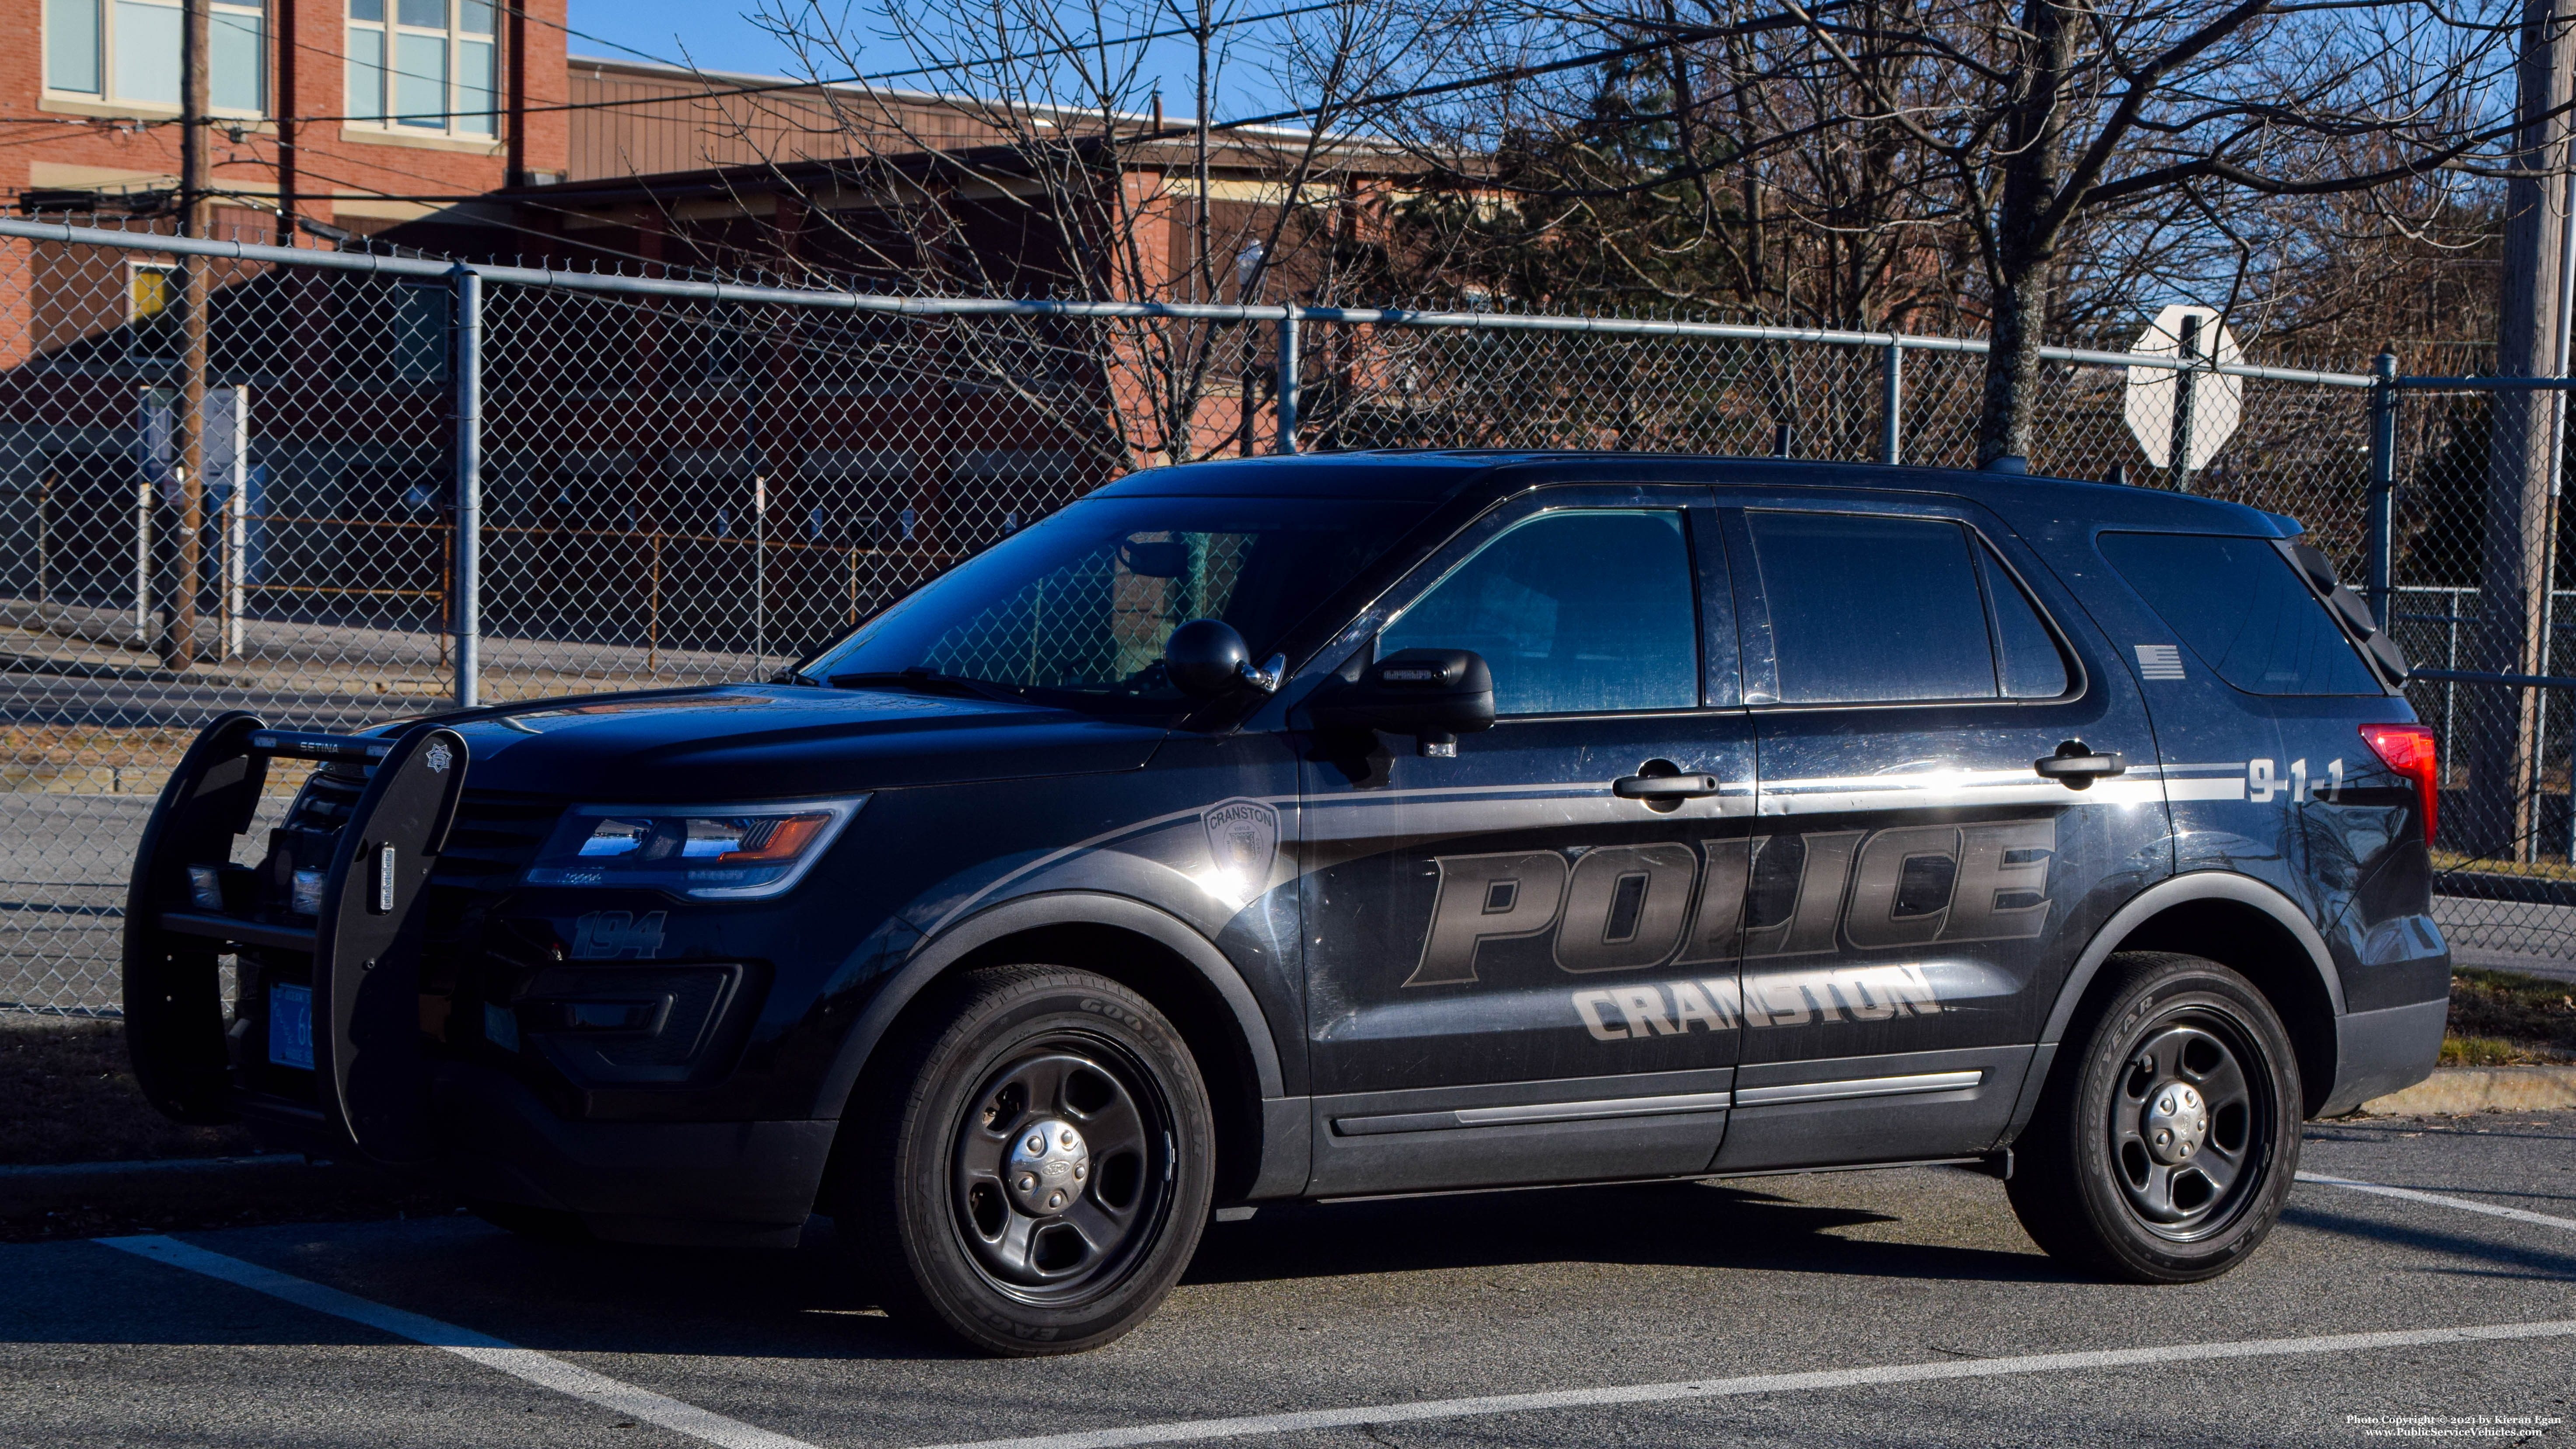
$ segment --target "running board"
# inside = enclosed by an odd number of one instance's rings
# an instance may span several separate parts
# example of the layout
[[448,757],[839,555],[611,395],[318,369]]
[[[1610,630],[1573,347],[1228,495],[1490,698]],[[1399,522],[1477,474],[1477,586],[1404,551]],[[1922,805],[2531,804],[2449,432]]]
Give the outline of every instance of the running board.
[[1354,1136],[1478,1127],[1604,1120],[1728,1110],[1731,1093],[1717,1092],[1455,1109],[1440,1111],[1338,1118],[1333,1123],[1337,1135]]
[[1911,1095],[1971,1089],[1981,1085],[1985,1074],[1983,1069],[1901,1075],[1736,1089],[1736,1106],[1747,1108],[1798,1103]]
[[[206,725],[173,772],[146,826],[129,886],[123,956],[127,1036],[139,1082],[157,1109],[182,1122],[211,1125],[238,1117],[218,967],[221,956],[243,947],[309,959],[315,1061],[322,1115],[334,1131],[379,1162],[416,1162],[431,1154],[426,1121],[427,1065],[418,1046],[418,955],[429,880],[454,819],[468,764],[467,744],[454,730],[423,724],[392,736],[356,736],[269,729],[252,714],[232,711]],[[269,918],[276,906],[237,898],[233,843],[250,828],[272,758],[370,766],[368,782],[338,832],[315,915]]]
[[1983,1084],[1982,1069],[1770,1086],[1687,1094],[1464,1108],[1425,1112],[1335,1118],[1332,1125],[1337,1136],[1358,1136],[1482,1127],[1619,1119],[1812,1102],[1902,1096],[1971,1089]]

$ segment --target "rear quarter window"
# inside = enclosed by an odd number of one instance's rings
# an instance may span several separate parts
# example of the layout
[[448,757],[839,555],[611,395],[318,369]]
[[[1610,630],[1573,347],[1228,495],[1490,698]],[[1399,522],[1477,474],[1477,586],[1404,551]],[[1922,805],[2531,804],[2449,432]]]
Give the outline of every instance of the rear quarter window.
[[2382,693],[2381,683],[2319,600],[2269,538],[2106,532],[2098,538],[2101,553],[2209,669],[2238,690],[2265,695],[2354,695]]

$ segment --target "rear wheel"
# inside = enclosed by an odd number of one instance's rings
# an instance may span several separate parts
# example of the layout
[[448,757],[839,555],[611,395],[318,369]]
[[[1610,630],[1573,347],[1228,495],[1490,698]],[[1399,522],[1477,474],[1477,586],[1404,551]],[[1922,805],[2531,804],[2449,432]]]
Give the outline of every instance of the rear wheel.
[[2009,1196],[2026,1230],[2049,1253],[2137,1282],[2188,1282],[2214,1277],[2243,1260],[2271,1229],[2294,1178],[2300,1142],[2301,1090],[2292,1044],[2271,1005],[2244,977],[2214,961],[2167,953],[2123,953],[2106,962],[2094,1006],[2071,1033],[2033,1122],[2018,1143]]
[[1213,1151],[1211,1113],[1199,1072],[1179,1032],[1147,1001],[1105,977],[1039,965],[971,971],[942,989],[908,1046],[866,1080],[844,1117],[836,1196],[851,1245],[879,1285],[885,1308],[898,1318],[944,1330],[987,1352],[1020,1355],[1078,1352],[1121,1336],[1153,1311],[1187,1264],[1210,1208]]

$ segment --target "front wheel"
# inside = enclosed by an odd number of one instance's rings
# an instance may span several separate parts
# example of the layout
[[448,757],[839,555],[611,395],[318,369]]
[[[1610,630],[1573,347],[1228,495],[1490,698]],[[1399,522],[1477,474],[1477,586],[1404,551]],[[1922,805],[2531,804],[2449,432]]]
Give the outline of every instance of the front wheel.
[[2017,1215],[2034,1240],[2049,1253],[2135,1282],[2172,1283],[2211,1279],[2244,1259],[2270,1231],[2294,1178],[2300,1142],[2302,1093],[2292,1044],[2269,1002],[2241,974],[2202,958],[2166,953],[2123,953],[2106,962],[2094,1006],[2071,1033],[2033,1122],[2016,1145],[2017,1166],[2008,1191]]
[[868,1077],[844,1115],[837,1198],[854,1246],[894,1317],[942,1329],[987,1352],[1021,1356],[1081,1351],[1116,1339],[1152,1313],[1188,1262],[1210,1209],[1213,1152],[1212,1115],[1201,1076],[1179,1032],[1150,1003],[1121,985],[1093,974],[1039,965],[974,970],[943,986],[902,1052]]

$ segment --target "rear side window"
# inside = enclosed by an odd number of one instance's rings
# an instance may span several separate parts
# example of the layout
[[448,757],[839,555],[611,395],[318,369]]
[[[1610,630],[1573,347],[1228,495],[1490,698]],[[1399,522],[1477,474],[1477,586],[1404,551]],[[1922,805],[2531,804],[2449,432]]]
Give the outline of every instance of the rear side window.
[[1999,682],[2004,697],[2018,699],[2046,699],[2065,694],[2071,683],[2062,650],[2021,586],[1982,543],[1977,549],[1987,595],[1994,613]]
[[1572,510],[1538,515],[1504,532],[1447,575],[1380,634],[1379,654],[1413,646],[1477,650],[1493,671],[1497,713],[1517,715],[1684,709],[1699,705],[1698,630],[1691,559],[1679,513],[1666,511]]
[[1970,531],[1954,521],[1750,510],[1746,516],[1770,613],[1781,703],[1815,704],[2056,697],[2068,689],[2068,670],[2054,637],[2012,577]]
[[2264,695],[2341,695],[2382,693],[2379,681],[2286,558],[2265,538],[2106,532],[2099,539],[2100,551],[2205,665],[2238,690]]

